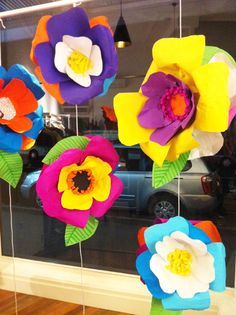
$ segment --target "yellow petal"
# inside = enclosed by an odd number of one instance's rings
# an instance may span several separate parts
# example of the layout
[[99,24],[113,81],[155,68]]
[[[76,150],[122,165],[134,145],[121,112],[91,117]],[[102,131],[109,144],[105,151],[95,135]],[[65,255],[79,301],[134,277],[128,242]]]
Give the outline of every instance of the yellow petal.
[[67,178],[68,175],[73,171],[78,169],[78,168],[77,164],[72,164],[68,166],[62,168],[59,176],[58,187],[58,191],[60,192],[64,191],[68,189]]
[[140,144],[141,148],[146,155],[147,155],[156,163],[161,167],[166,157],[170,147],[170,145],[168,144],[164,146],[162,146],[155,142],[149,141],[148,142]]
[[225,131],[228,127],[228,118],[230,102],[229,98],[228,89],[228,84],[229,70],[226,64],[221,62],[218,62],[205,65],[193,72],[193,76],[194,80],[199,92],[200,96],[197,106],[196,116],[194,124],[195,128],[202,131],[213,132],[221,132]]
[[159,40],[154,44],[153,49],[153,58],[158,68],[166,67],[170,65],[176,65],[180,68],[184,70],[188,73],[190,73],[201,65],[205,46],[205,37],[202,35],[194,35],[190,36],[181,38],[164,38]]
[[64,208],[70,210],[78,209],[79,210],[88,210],[92,206],[93,200],[91,193],[89,194],[82,194],[76,195],[78,194],[73,194],[71,190],[67,190],[63,192],[61,199],[61,203]]
[[143,86],[144,82],[145,84],[151,74],[158,72],[158,68],[156,63],[153,61],[152,62],[146,74],[143,82],[142,84]]
[[185,153],[199,146],[198,142],[193,138],[193,126],[189,126],[191,127],[187,128],[174,137],[169,141],[170,147],[170,149],[166,158],[167,160],[172,161],[173,161],[179,158],[180,154]]
[[115,96],[114,101],[114,107],[118,122],[118,133],[120,141],[125,145],[130,146],[148,141],[154,129],[150,129],[144,128],[139,124],[137,116],[141,111],[147,99],[140,93],[120,93]]
[[95,181],[95,185],[93,191],[91,192],[94,199],[101,202],[107,200],[109,196],[111,188],[111,180],[110,176],[106,176],[100,180],[96,182]]
[[105,162],[99,158],[92,156],[88,156],[84,161],[78,168],[78,170],[89,169],[91,170],[95,180],[99,180],[99,179],[104,177],[111,173],[112,169],[109,163]]

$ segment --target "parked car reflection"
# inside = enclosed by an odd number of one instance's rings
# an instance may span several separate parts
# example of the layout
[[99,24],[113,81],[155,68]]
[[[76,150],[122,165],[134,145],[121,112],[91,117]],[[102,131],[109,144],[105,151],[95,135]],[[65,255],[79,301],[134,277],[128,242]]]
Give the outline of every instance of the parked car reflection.
[[[177,215],[177,177],[169,183],[158,189],[152,188],[152,161],[137,147],[126,147],[120,144],[114,144],[115,147],[120,157],[120,162],[115,172],[118,177],[123,181],[124,187],[123,193],[113,206],[122,209],[129,209],[129,211],[137,214],[144,213],[153,216],[167,218]],[[192,161],[188,161],[180,176],[181,210],[187,213],[200,214],[216,210],[222,204],[222,196],[220,179],[216,172],[210,172],[205,161],[201,159],[197,159]],[[28,173],[23,180],[20,187],[21,193],[25,200],[33,200],[33,205],[39,205],[35,191],[35,185],[42,169],[38,169]]]

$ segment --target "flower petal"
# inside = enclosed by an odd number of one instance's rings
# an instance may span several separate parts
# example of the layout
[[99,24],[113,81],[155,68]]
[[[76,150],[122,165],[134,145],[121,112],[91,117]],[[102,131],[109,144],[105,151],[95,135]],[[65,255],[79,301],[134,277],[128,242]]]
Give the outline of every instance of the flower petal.
[[209,253],[214,257],[215,278],[215,279],[210,285],[210,289],[215,291],[217,292],[221,292],[225,291],[226,285],[226,267],[225,258],[226,254],[224,245],[221,243],[212,243],[208,245],[207,245]]
[[211,254],[207,253],[206,255],[199,257],[199,256],[195,259],[193,261],[191,267],[192,274],[200,281],[204,282],[208,284],[215,280],[215,273],[214,262],[214,258]]
[[99,47],[100,46],[94,45],[93,44],[91,53],[90,58],[92,65],[92,67],[88,69],[88,74],[95,76],[99,76],[102,73],[103,69],[103,63],[101,53],[101,51]]
[[66,72],[69,77],[76,83],[83,87],[89,87],[91,84],[91,79],[88,73],[80,74],[75,73],[72,69],[67,63],[66,66]]
[[32,125],[32,121],[28,118],[23,116],[19,117],[17,116],[13,118],[7,125],[9,128],[18,133],[22,133],[31,129],[33,124]]
[[222,147],[224,143],[224,139],[221,133],[211,132],[206,132],[195,129],[193,131],[193,136],[198,143],[199,143],[199,147],[195,148],[192,149],[190,153],[189,159],[191,160],[202,157],[206,156],[210,156],[214,155],[219,152]]
[[196,310],[201,310],[208,309],[210,306],[210,296],[209,292],[202,292],[204,293],[199,293],[195,294],[193,298],[183,299],[176,293],[162,300],[162,302],[164,309],[169,310],[189,310],[187,309]]
[[41,73],[45,81],[50,84],[54,84],[59,82],[63,82],[68,80],[68,76],[64,74],[59,72],[56,68],[54,64],[54,59],[55,53],[53,48],[50,44],[50,43],[45,42],[47,43],[42,43],[38,44],[35,48],[35,57],[39,66],[40,66]]
[[55,46],[57,42],[61,42],[63,37],[63,35],[68,35],[76,37],[83,36],[85,32],[87,32],[90,28],[88,19],[87,15],[84,10],[78,7],[76,7],[69,10],[59,14],[55,15],[48,21],[47,26],[48,35],[52,46]]
[[90,38],[84,36],[76,37],[65,35],[63,36],[63,41],[71,50],[78,51],[84,55],[88,58],[90,58],[92,48],[92,44],[93,44]]
[[181,127],[181,122],[177,120],[167,126],[165,126],[161,128],[156,129],[152,134],[150,138],[151,141],[156,142],[161,145],[163,146],[167,144],[170,139],[174,136]]
[[192,73],[196,85],[198,89],[200,96],[198,103],[196,107],[196,116],[194,124],[195,128],[202,131],[213,132],[221,132],[225,131],[228,127],[228,116],[230,103],[228,93],[228,77],[229,71],[227,66],[223,63],[211,63],[213,64],[208,64],[201,67]]
[[149,141],[145,143],[141,143],[140,146],[144,153],[147,155],[156,163],[157,163],[161,168],[166,157],[170,148],[170,145],[168,144],[164,146],[162,146],[155,142]]
[[168,222],[160,224],[156,224],[152,226],[149,227],[144,233],[145,241],[148,248],[151,253],[156,253],[155,246],[156,242],[161,241],[162,241],[164,236],[168,236],[172,233],[178,230],[188,235],[189,231],[189,226],[187,220],[181,217],[177,216],[168,220]]
[[63,42],[58,42],[55,47],[55,53],[54,62],[56,69],[62,73],[66,73],[67,60],[71,53],[72,53],[72,49],[71,49]]
[[72,165],[65,166],[61,169],[58,180],[58,191],[61,192],[62,192],[68,189],[67,178],[71,171],[77,170],[77,164],[70,164]]
[[96,181],[95,184],[93,191],[91,193],[94,199],[100,202],[102,202],[108,199],[110,193],[111,187],[111,177],[107,175],[108,176],[105,176],[99,180]]
[[161,288],[158,280],[151,270],[150,267],[149,263],[152,256],[151,255],[149,251],[145,251],[138,256],[136,260],[136,268],[141,277],[147,286],[148,289],[152,295],[156,298],[161,299],[165,299],[170,296],[170,295],[164,292]]
[[5,151],[14,153],[18,152],[21,148],[22,144],[22,135],[16,133],[11,130],[5,126],[1,126],[0,129],[0,150],[4,150]]
[[159,100],[164,93],[165,93],[166,89],[167,89],[171,88],[174,84],[175,83],[171,80],[169,80],[169,78],[165,73],[161,72],[158,72],[151,74],[148,79],[148,81],[141,86],[142,94],[150,98],[157,97]]
[[91,215],[98,218],[104,215],[111,207],[117,198],[121,195],[123,188],[123,184],[121,180],[117,177],[113,175],[110,175],[111,179],[111,188],[110,193],[108,197],[105,201],[101,202],[95,200],[94,199],[93,204],[90,210]]
[[138,121],[138,116],[142,109],[147,99],[140,93],[120,93],[115,96],[114,101],[114,108],[118,121],[118,128],[119,138],[122,143],[129,146],[141,143],[147,142],[149,140],[151,133],[155,130],[151,129],[143,128]]
[[160,68],[176,64],[180,68],[184,69],[186,72],[190,73],[194,70],[200,67],[201,64],[205,46],[205,37],[202,35],[195,35],[181,38],[164,38],[159,40],[154,44],[153,49],[153,59],[159,69]]
[[165,118],[162,110],[159,104],[159,100],[157,96],[156,98],[152,98],[147,100],[143,108],[139,114],[138,116],[138,120],[141,126],[145,128],[160,128],[169,125],[170,123],[169,119]]
[[71,190],[67,190],[62,193],[61,202],[63,208],[76,211],[85,210],[86,210],[90,209],[93,202],[93,199],[91,194],[74,194]]

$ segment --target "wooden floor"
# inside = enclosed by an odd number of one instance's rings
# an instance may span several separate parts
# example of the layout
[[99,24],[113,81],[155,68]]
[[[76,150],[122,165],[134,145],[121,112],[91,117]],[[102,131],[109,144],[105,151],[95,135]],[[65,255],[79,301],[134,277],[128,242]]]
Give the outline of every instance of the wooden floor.
[[[83,311],[82,306],[70,303],[49,299],[28,295],[17,293],[18,311],[18,315],[83,315]],[[15,310],[14,293],[9,291],[0,290],[0,315],[15,315]],[[116,312],[98,309],[90,307],[86,307],[85,312],[86,315],[125,315],[125,313]]]

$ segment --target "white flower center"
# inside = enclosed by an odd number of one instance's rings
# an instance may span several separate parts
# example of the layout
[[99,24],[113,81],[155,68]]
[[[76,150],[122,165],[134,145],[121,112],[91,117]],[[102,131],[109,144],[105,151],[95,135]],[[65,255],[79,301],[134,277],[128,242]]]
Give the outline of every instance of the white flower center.
[[12,120],[16,115],[16,111],[14,106],[11,101],[8,97],[1,97],[0,100],[0,118],[6,120]]

